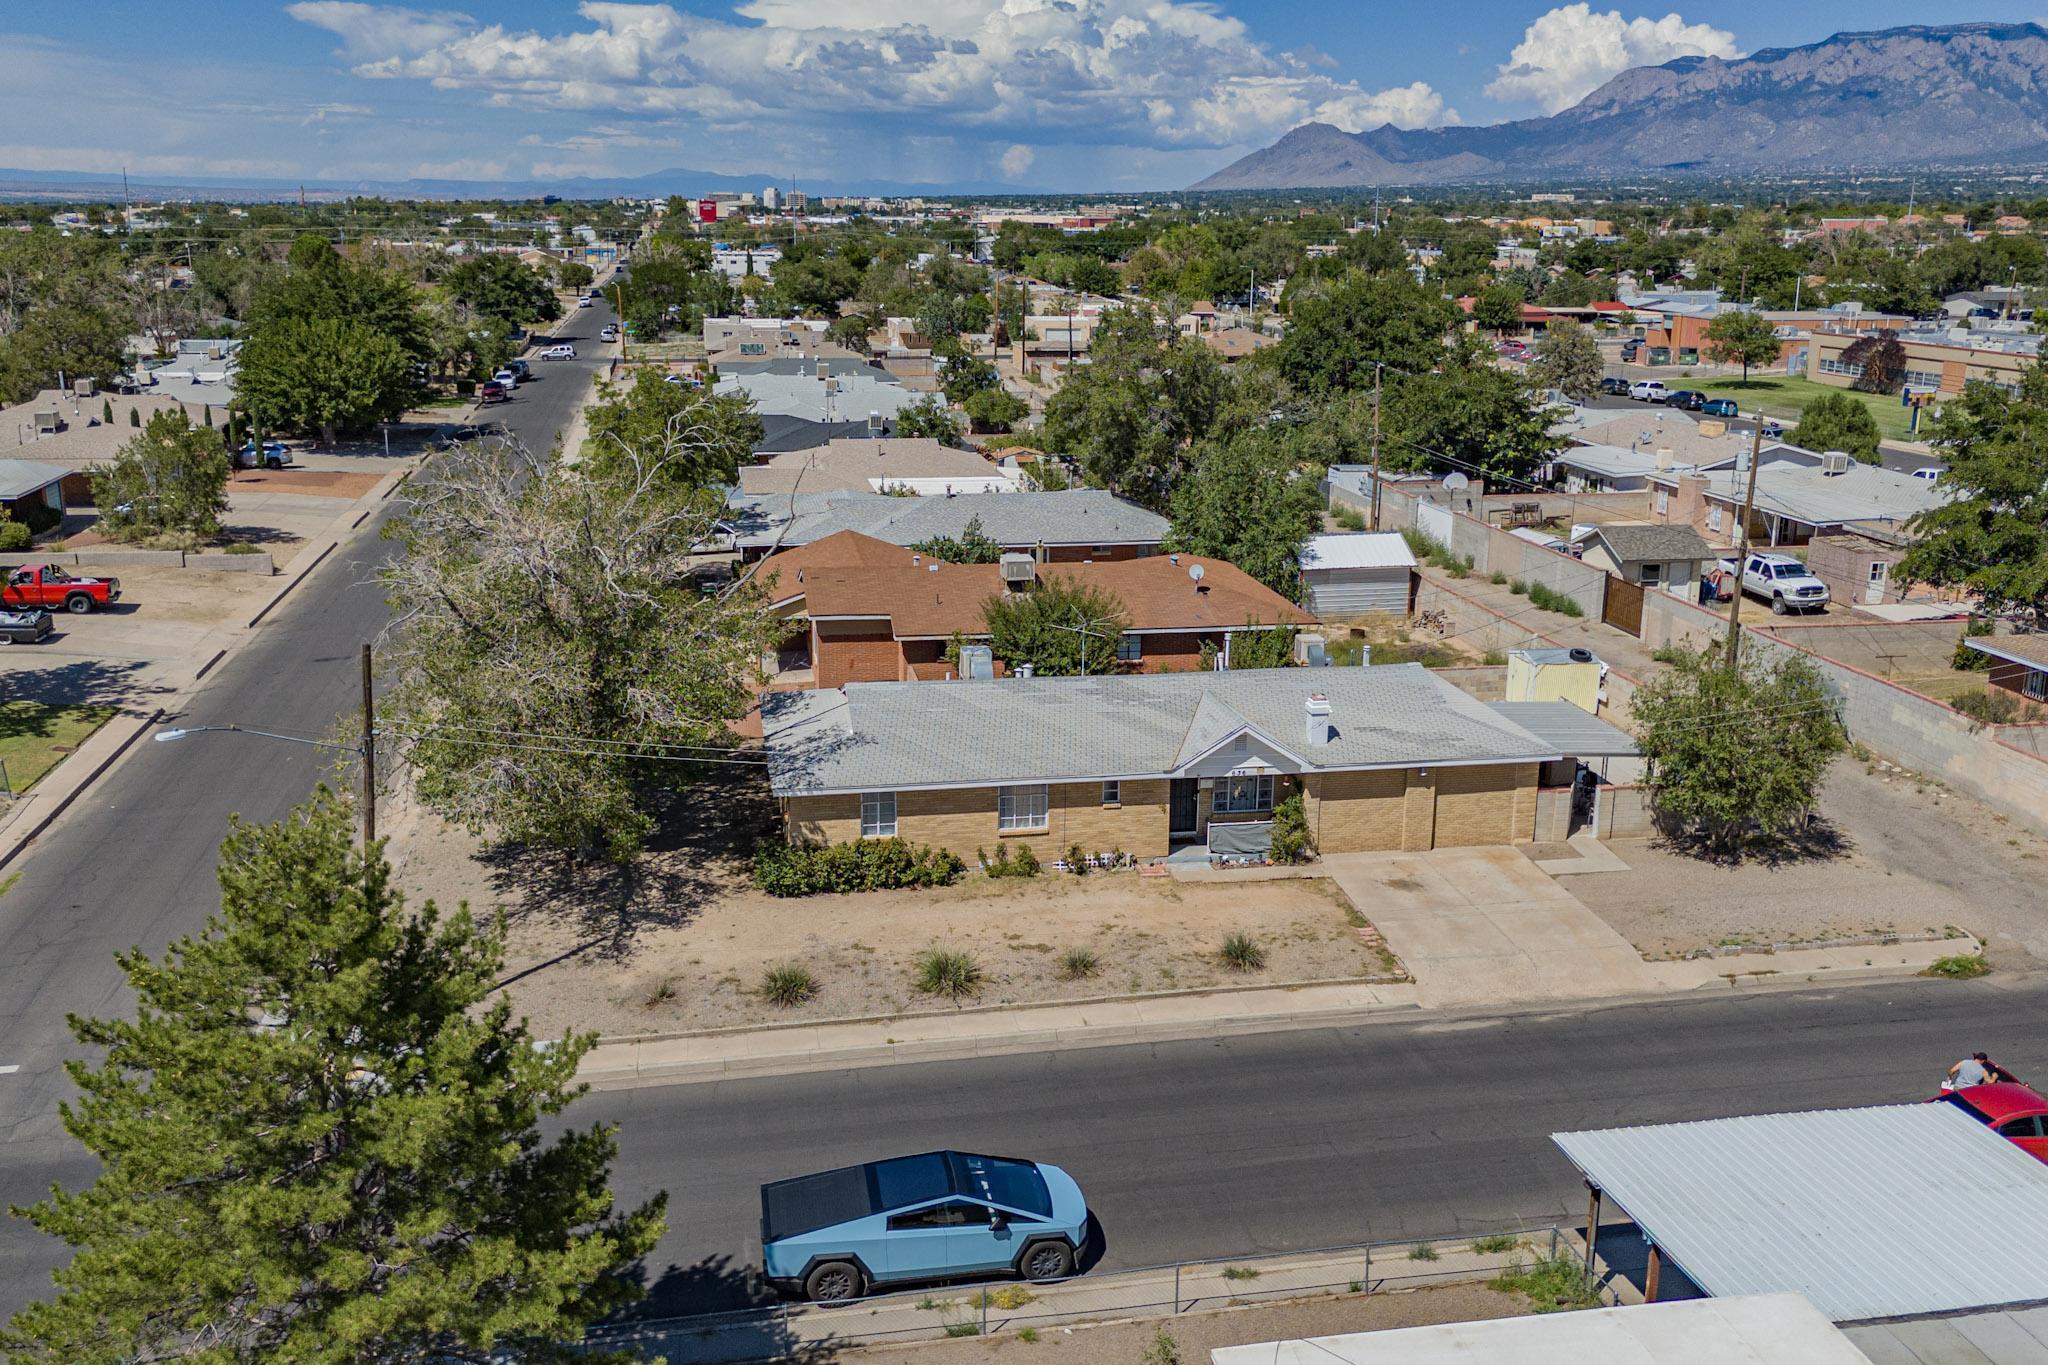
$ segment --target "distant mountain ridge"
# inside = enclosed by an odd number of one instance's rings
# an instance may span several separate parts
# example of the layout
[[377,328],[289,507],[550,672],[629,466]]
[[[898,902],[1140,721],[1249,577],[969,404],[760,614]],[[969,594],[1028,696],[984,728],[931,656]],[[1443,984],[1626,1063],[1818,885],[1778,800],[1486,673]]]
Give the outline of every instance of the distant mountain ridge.
[[1324,123],[1303,125],[1191,187],[1195,190],[1319,188],[1523,178],[1532,172],[1698,172],[2014,164],[2048,161],[2048,28],[2030,22],[1901,27],[1882,31],[1841,33],[1804,47],[1762,50],[1740,59],[1689,57],[1624,72],[1557,115],[1487,126],[1402,130],[1389,125],[1353,134]]
[[[136,198],[166,200],[189,198],[229,202],[267,202],[295,198],[303,187],[307,198],[325,201],[359,195],[418,200],[532,200],[551,195],[566,200],[681,197],[723,191],[759,191],[772,184],[786,190],[792,187],[788,176],[728,174],[675,167],[633,177],[478,180],[446,179],[291,181],[277,178],[171,177],[139,173],[129,176],[128,192]],[[122,176],[114,174],[0,168],[0,198],[19,200],[119,200],[123,193]],[[794,185],[814,197],[826,195],[899,196],[1026,193],[1017,187],[994,182],[927,184],[881,181],[830,182],[798,179]]]

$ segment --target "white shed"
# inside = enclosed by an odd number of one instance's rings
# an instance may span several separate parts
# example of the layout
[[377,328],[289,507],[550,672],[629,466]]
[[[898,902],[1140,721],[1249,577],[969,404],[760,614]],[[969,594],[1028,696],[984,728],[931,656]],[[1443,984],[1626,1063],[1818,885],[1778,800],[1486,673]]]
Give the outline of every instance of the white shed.
[[1303,547],[1300,560],[1306,610],[1324,619],[1338,619],[1376,612],[1387,612],[1405,616],[1409,609],[1412,577],[1416,561],[1405,540],[1397,532],[1321,534],[1310,538]]

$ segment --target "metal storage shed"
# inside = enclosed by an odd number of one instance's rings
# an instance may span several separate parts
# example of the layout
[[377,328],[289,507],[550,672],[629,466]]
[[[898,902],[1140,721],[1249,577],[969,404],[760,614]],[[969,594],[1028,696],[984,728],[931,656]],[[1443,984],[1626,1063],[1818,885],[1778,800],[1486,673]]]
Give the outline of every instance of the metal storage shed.
[[1305,608],[1324,619],[1352,617],[1374,612],[1387,612],[1405,616],[1409,609],[1411,578],[1416,562],[1404,539],[1397,532],[1321,534],[1307,540],[1300,557]]
[[1652,1266],[1667,1258],[1706,1293],[1717,1296],[1799,1292],[1833,1322],[1852,1322],[2048,1300],[2048,1259],[2040,1251],[2042,1229],[2048,1228],[2048,1166],[1949,1103],[1769,1115],[1552,1135],[1593,1188],[1628,1212],[1653,1247]]

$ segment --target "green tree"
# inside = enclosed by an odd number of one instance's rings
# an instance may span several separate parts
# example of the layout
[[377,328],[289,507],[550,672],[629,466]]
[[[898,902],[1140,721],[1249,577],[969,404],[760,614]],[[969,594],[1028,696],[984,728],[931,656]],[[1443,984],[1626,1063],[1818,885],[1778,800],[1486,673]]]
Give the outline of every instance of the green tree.
[[1272,354],[1279,372],[1299,391],[1317,396],[1372,387],[1376,362],[1398,371],[1424,371],[1444,360],[1444,339],[1453,321],[1453,306],[1403,274],[1351,275],[1325,294],[1305,299],[1292,307],[1293,322]]
[[1475,297],[1472,317],[1476,325],[1498,333],[1521,324],[1523,306],[1528,301],[1524,291],[1516,285],[1499,285],[1487,289]]
[[1300,600],[1299,549],[1306,539],[1321,528],[1323,501],[1315,480],[1297,469],[1290,448],[1282,436],[1262,429],[1243,432],[1229,439],[1204,442],[1197,452],[1191,471],[1174,490],[1169,549],[1228,561],[1291,601]]
[[1071,284],[1074,289],[1087,294],[1115,296],[1123,292],[1123,280],[1115,266],[1097,257],[1083,256],[1075,260],[1071,273]]
[[405,550],[382,574],[400,618],[388,655],[396,675],[384,709],[421,799],[444,818],[489,836],[626,861],[653,827],[653,796],[691,775],[681,756],[734,743],[729,724],[752,708],[761,652],[775,634],[757,588],[746,579],[719,593],[700,593],[693,571],[694,548],[714,536],[723,501],[711,490],[690,486],[685,472],[712,468],[718,457],[701,448],[705,438],[686,428],[567,470],[512,443],[471,443],[440,455],[409,483],[407,510],[389,533]]
[[545,277],[513,255],[490,253],[471,256],[447,272],[441,283],[477,317],[485,318],[509,328],[536,322],[552,321],[561,315],[561,304]]
[[0,401],[23,401],[41,390],[86,377],[105,385],[122,370],[131,323],[119,311],[89,297],[64,295],[29,310],[13,331],[0,337]]
[[870,332],[876,329],[872,326],[874,319],[864,314],[853,314],[834,319],[827,329],[827,336],[832,341],[864,356],[871,354]]
[[1121,601],[1108,591],[1078,582],[1054,569],[1042,569],[1037,583],[1026,591],[993,595],[983,603],[983,619],[995,657],[1006,662],[1012,671],[1027,663],[1040,676],[1102,675],[1117,671],[1117,641],[1129,627],[1129,615]]
[[586,410],[586,436],[580,457],[594,468],[605,472],[641,453],[667,449],[660,466],[662,477],[674,488],[692,491],[736,484],[740,467],[751,462],[753,452],[763,439],[765,430],[749,399],[741,395],[716,395],[712,390],[668,383],[660,371],[644,368],[635,372],[630,387],[600,380],[594,401]]
[[994,366],[987,360],[962,352],[946,360],[941,371],[941,386],[948,400],[956,404],[963,404],[974,395],[1000,386],[1000,378]]
[[377,421],[395,419],[406,410],[415,394],[410,360],[398,342],[365,323],[333,318],[289,318],[265,324],[241,350],[237,373],[238,399],[270,429],[317,431],[325,444],[334,444],[342,430],[364,428]]
[[167,533],[183,533],[203,537],[217,534],[228,504],[226,489],[230,474],[229,460],[218,432],[206,427],[194,428],[181,407],[154,412],[143,431],[123,444],[111,463],[90,469],[94,503],[101,511],[101,527],[116,539],[132,539]]
[[1881,463],[1879,450],[1882,434],[1874,416],[1866,404],[1846,394],[1826,392],[1803,405],[1793,438],[1803,447],[1815,451],[1844,451],[1867,465]]
[[977,433],[1008,433],[1015,422],[1029,414],[1029,406],[999,386],[979,391],[968,398],[962,407]]
[[1782,344],[1772,323],[1760,313],[1748,310],[1727,310],[1718,314],[1709,324],[1706,331],[1708,354],[1720,364],[1741,364],[1742,382],[1746,385],[1751,367],[1774,364],[1781,354]]
[[2019,394],[2010,396],[1986,383],[1969,383],[1962,398],[1948,402],[1933,431],[1933,442],[1948,466],[1937,485],[1949,498],[1909,522],[1915,538],[1896,570],[1903,581],[1967,589],[1980,595],[1979,612],[1988,615],[2011,612],[2028,614],[2037,630],[2048,630],[2048,371],[2035,364],[2021,374]]
[[1846,746],[1820,671],[1806,658],[1778,649],[1767,658],[1753,644],[1734,671],[1725,666],[1720,646],[1709,644],[1696,652],[1682,651],[1669,669],[1638,688],[1632,706],[1643,756],[1648,760],[1658,811],[1695,834],[1706,852],[1718,857],[1739,857],[1752,822],[1768,834],[1793,817],[1812,808],[1830,760]]
[[562,288],[580,293],[589,289],[594,282],[594,272],[590,266],[580,261],[564,261],[557,267],[556,274],[558,282]]
[[986,535],[979,517],[971,516],[959,537],[937,537],[913,544],[911,548],[918,553],[948,562],[962,564],[993,564],[999,561],[1003,552],[1003,546]]
[[895,418],[895,430],[898,437],[919,437],[935,439],[948,446],[959,447],[963,445],[960,425],[948,406],[937,396],[927,396],[899,410]]
[[1565,442],[1550,432],[1550,411],[1538,404],[1525,379],[1486,362],[1481,351],[1467,351],[1437,371],[1406,376],[1388,387],[1383,429],[1391,443],[1390,460],[1408,468],[1448,467],[1496,481],[1527,481],[1544,460]]
[[160,962],[135,949],[117,959],[137,1000],[134,1020],[72,1017],[74,1034],[100,1060],[65,1063],[81,1095],[59,1107],[67,1131],[96,1157],[103,1173],[85,1189],[59,1190],[25,1216],[76,1250],[51,1299],[17,1313],[0,1342],[15,1361],[114,1362],[180,1359],[217,1361],[568,1360],[585,1327],[638,1296],[626,1267],[653,1248],[664,1226],[664,1196],[621,1214],[605,1186],[616,1143],[601,1125],[542,1138],[581,1090],[574,1073],[596,1038],[573,1034],[539,1049],[496,986],[503,968],[501,930],[475,924],[465,907],[445,918],[432,902],[408,910],[380,853],[367,858],[352,845],[350,811],[327,792],[276,826],[234,825],[220,859],[221,908],[201,935],[174,943]]
[[1213,428],[1230,383],[1215,352],[1195,338],[1167,336],[1149,309],[1128,307],[1106,311],[1091,340],[1088,365],[1072,370],[1046,405],[1043,433],[1047,449],[1077,458],[1091,483],[1112,489],[1156,509],[1164,508],[1186,463],[1188,448]]
[[1605,363],[1591,330],[1578,323],[1559,319],[1551,322],[1534,349],[1534,360],[1530,367],[1531,377],[1543,387],[1556,389],[1576,400],[1583,400],[1599,392]]

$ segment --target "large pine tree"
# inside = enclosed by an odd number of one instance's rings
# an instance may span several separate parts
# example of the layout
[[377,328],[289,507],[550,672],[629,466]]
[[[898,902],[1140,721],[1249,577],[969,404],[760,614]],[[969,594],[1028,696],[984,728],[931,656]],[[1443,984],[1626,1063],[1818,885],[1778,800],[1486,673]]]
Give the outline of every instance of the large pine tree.
[[407,909],[380,854],[367,859],[352,846],[348,809],[327,792],[276,826],[234,825],[221,857],[222,908],[200,936],[173,943],[161,963],[136,950],[118,959],[139,1002],[134,1019],[72,1019],[77,1038],[104,1058],[67,1064],[81,1096],[62,1110],[66,1128],[102,1162],[97,1182],[18,1212],[77,1249],[51,1300],[22,1309],[0,1341],[15,1361],[370,1361],[555,1357],[591,1323],[641,1292],[624,1270],[653,1246],[664,1225],[664,1197],[619,1214],[607,1187],[613,1132],[596,1126],[543,1142],[537,1127],[581,1093],[573,1074],[594,1039],[577,1035],[541,1048],[492,988],[501,970],[500,934],[468,914]]

